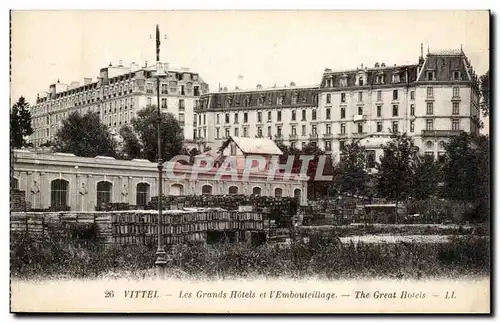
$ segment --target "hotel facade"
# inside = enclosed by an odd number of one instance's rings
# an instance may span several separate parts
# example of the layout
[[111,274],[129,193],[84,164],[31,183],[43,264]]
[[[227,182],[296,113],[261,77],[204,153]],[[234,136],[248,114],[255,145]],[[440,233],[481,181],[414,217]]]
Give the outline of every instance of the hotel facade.
[[293,83],[286,87],[264,89],[260,86],[253,90],[224,91],[202,95],[199,104],[195,110],[195,134],[199,140],[216,150],[228,136],[257,137],[268,137],[288,145],[301,148],[311,141],[337,159],[344,144],[359,140],[367,148],[372,160],[378,159],[382,153],[381,145],[388,142],[392,132],[405,132],[413,138],[421,153],[436,158],[444,153],[444,144],[461,131],[479,133],[480,113],[478,79],[465,53],[461,50],[447,50],[420,56],[417,64],[397,66],[376,63],[373,67],[361,66],[353,70],[337,71],[326,69],[318,86],[306,87],[297,86]]
[[[133,63],[129,66],[125,66],[120,63],[116,66],[110,65],[100,70],[97,81],[93,82],[91,78],[85,78],[83,84],[72,82],[68,85],[58,82],[49,86],[49,90],[38,94],[36,104],[31,107],[32,125],[34,132],[29,141],[36,147],[52,141],[63,120],[75,110],[83,114],[89,111],[97,112],[102,123],[109,127],[111,133],[118,133],[121,127],[130,123],[131,119],[136,116],[138,111],[149,105],[157,105],[157,78],[153,76],[157,65],[141,67]],[[197,73],[191,72],[186,68],[175,69],[167,66],[169,72],[167,77],[162,77],[160,83],[160,103],[162,111],[172,113],[179,121],[184,132],[184,138],[189,141],[193,139],[193,117],[194,111],[201,95],[208,93],[208,86]]]

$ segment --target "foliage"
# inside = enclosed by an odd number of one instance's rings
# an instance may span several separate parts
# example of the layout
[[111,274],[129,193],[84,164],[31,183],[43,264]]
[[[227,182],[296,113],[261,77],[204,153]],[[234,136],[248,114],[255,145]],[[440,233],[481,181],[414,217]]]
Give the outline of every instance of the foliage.
[[[358,243],[341,244],[334,230],[330,232],[313,233],[309,234],[309,244],[298,240],[285,248],[269,244],[254,246],[243,243],[208,245],[201,243],[189,243],[172,246],[168,252],[170,259],[166,269],[169,274],[180,272],[189,277],[207,278],[262,277],[296,278],[317,277],[329,279],[348,279],[354,277],[423,278],[436,277],[457,274],[469,275],[474,274],[485,275],[489,269],[489,242],[487,238],[467,236],[453,239],[450,243],[398,243],[370,244]],[[52,240],[43,242],[36,241],[26,236],[14,236],[11,242],[11,275],[15,277],[44,278],[66,275],[70,278],[85,278],[102,277],[117,272],[122,275],[130,271],[136,278],[143,278],[148,271],[153,272],[156,248],[152,245],[131,245],[115,246],[77,245],[71,241]]]
[[437,194],[438,190],[438,185],[441,180],[441,168],[442,164],[438,161],[434,161],[433,159],[420,156],[415,161],[411,192],[410,196],[418,200],[424,200],[428,198]]
[[412,179],[414,178],[417,155],[417,148],[414,144],[413,139],[405,134],[393,134],[390,142],[383,146],[383,153],[378,170],[378,194],[382,197],[388,198],[390,200],[398,202],[406,199],[411,195],[412,189]]
[[101,123],[98,113],[90,111],[83,115],[76,111],[69,115],[67,119],[63,121],[62,125],[57,132],[55,136],[55,150],[59,152],[72,153],[78,156],[84,157],[107,156],[116,157],[116,143],[109,132],[108,127]]
[[340,192],[360,196],[365,196],[368,192],[370,177],[366,170],[367,162],[367,156],[366,149],[356,141],[349,144],[345,145],[341,153],[341,158],[338,171],[339,175],[339,184]]
[[18,100],[13,106],[10,113],[10,144],[12,148],[20,148],[27,145],[25,137],[30,136],[33,132],[31,124],[31,115],[29,109],[29,104],[22,95]]
[[485,74],[480,77],[480,83],[481,109],[483,112],[483,116],[488,116],[490,113],[490,82],[489,69]]
[[142,157],[142,146],[137,137],[130,126],[126,125],[120,129],[120,135],[123,139],[123,148],[122,152],[126,158],[131,160]]
[[[137,112],[137,117],[133,118],[131,122],[133,126],[133,130],[137,133],[143,148],[142,157],[153,162],[157,161],[158,157],[158,131],[157,133],[158,117],[156,106],[149,106]],[[160,133],[162,149],[161,154],[163,160],[167,161],[181,153],[183,146],[183,131],[178,121],[172,113],[161,113],[160,119],[161,125]]]

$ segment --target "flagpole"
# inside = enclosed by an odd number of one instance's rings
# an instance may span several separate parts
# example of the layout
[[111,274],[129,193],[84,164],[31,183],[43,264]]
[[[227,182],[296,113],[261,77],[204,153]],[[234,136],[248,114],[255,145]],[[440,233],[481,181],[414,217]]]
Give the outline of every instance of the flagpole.
[[157,268],[157,274],[159,278],[163,278],[165,273],[166,257],[165,259],[166,253],[164,247],[162,231],[162,196],[163,198],[162,189],[162,180],[163,162],[162,158],[161,127],[161,118],[160,95],[160,78],[162,75],[160,68],[160,37],[159,26],[156,24],[156,67],[157,89],[157,134],[158,156],[158,162],[157,166],[158,170],[158,219],[157,223],[158,239],[158,243],[156,255],[157,257],[155,264]]

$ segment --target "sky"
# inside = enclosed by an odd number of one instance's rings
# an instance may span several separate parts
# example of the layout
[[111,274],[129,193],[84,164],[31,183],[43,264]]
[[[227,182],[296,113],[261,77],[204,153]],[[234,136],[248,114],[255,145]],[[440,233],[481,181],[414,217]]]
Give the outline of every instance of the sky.
[[12,54],[11,101],[22,95],[32,104],[38,93],[47,90],[49,85],[58,81],[68,84],[73,81],[83,82],[84,76],[96,79],[100,68],[123,61],[124,66],[134,62],[142,66],[147,62],[152,65],[155,60],[155,24],[159,24],[162,37],[161,60],[179,67],[187,67],[196,72],[209,84],[211,91],[217,91],[219,84],[223,87],[255,88],[258,83],[266,87],[275,85],[280,87],[293,81],[298,85],[318,85],[325,67],[335,70],[353,69],[361,65],[372,67],[377,62],[388,65],[416,63],[420,54],[420,44],[424,43],[424,52],[445,48],[458,49],[462,46],[479,76],[489,70],[489,19],[487,11],[13,11],[12,16]]

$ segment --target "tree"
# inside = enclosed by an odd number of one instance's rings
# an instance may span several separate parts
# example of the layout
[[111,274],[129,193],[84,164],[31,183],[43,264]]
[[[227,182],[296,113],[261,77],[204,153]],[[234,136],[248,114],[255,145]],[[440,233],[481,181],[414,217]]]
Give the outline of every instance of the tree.
[[490,84],[489,69],[485,74],[480,77],[480,87],[481,105],[480,105],[483,112],[483,116],[488,116],[490,112]]
[[[319,181],[315,178],[318,167],[319,161],[320,156],[325,155],[325,152],[321,149],[314,143],[308,143],[302,150],[300,153],[303,155],[311,155],[315,157],[309,162],[309,166],[307,169],[307,176],[309,177],[308,184],[308,193],[312,199],[316,199],[319,196],[326,196],[328,193],[328,189],[331,184],[331,181]],[[321,173],[325,176],[330,176],[334,174],[332,162],[330,156],[326,156],[324,168]]]
[[136,134],[135,134],[130,126],[126,125],[121,128],[119,133],[123,140],[123,148],[122,152],[128,160],[129,159],[142,158],[142,146]]
[[418,200],[423,200],[428,198],[438,193],[437,192],[438,184],[441,178],[440,166],[441,164],[431,158],[427,158],[423,156],[418,156],[421,157],[416,159],[415,164],[414,174],[412,182],[412,187],[410,195],[414,198]]
[[55,136],[55,150],[59,152],[72,153],[77,156],[86,157],[94,157],[99,155],[116,157],[116,143],[108,130],[108,127],[101,123],[98,113],[93,112],[89,112],[83,115],[76,111],[69,115],[67,119],[63,121],[62,126],[57,132]]
[[346,192],[355,195],[360,195],[365,196],[368,192],[368,184],[370,180],[370,177],[366,170],[367,162],[367,156],[366,149],[357,142],[353,142],[350,144],[345,145],[341,153],[341,158],[338,171],[339,173],[339,190],[342,192]]
[[405,134],[392,134],[392,140],[383,146],[383,152],[378,169],[378,182],[377,186],[379,195],[396,202],[396,213],[397,215],[398,202],[405,200],[411,195],[412,185],[412,179],[414,178],[416,157],[418,149],[414,144],[413,139],[409,137]]
[[20,148],[27,145],[25,137],[30,136],[33,132],[31,124],[31,115],[29,109],[29,104],[22,95],[18,100],[13,106],[11,110],[10,117],[10,144],[12,148]]
[[[152,162],[158,161],[158,137],[157,129],[158,119],[157,108],[154,106],[149,106],[137,112],[137,117],[133,118],[131,122],[134,130],[137,133],[143,148],[143,158],[147,159]],[[160,119],[161,125],[160,133],[161,139],[162,150],[161,154],[164,161],[168,161],[175,156],[181,153],[183,146],[183,131],[177,119],[170,113],[161,113]]]

